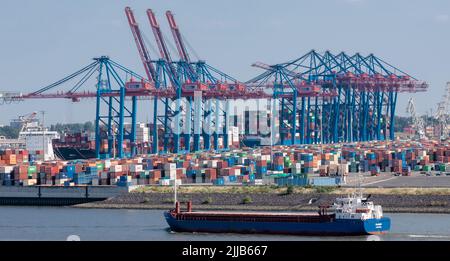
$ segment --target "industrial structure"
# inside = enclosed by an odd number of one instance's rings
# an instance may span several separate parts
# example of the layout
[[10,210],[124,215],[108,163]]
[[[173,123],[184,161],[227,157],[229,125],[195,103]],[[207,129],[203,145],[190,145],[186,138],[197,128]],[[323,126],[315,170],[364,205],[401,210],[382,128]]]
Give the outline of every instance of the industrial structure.
[[[16,101],[26,99],[66,98],[76,102],[83,98],[96,98],[95,134],[97,158],[130,157],[136,155],[136,117],[139,99],[152,98],[153,127],[151,137],[152,153],[176,153],[192,151],[228,149],[228,134],[230,130],[230,101],[241,99],[270,99],[274,105],[272,114],[276,119],[281,144],[329,143],[394,139],[395,113],[398,93],[427,91],[427,85],[372,54],[365,56],[358,53],[351,55],[344,53],[334,54],[328,51],[320,53],[313,50],[295,60],[274,65],[256,63],[252,66],[264,69],[263,73],[244,83],[213,67],[203,60],[193,61],[190,57],[179,27],[169,10],[166,15],[176,47],[178,59],[173,59],[155,15],[151,9],[146,12],[159,52],[159,57],[150,57],[142,32],[131,9],[127,7],[125,12],[146,76],[142,76],[104,56],[97,58],[90,64],[62,79],[33,93],[28,94],[6,95],[4,101]],[[96,91],[82,90],[90,81],[95,81]],[[124,126],[125,119],[131,120],[131,129],[127,130]],[[124,142],[129,142],[131,149],[125,152]],[[62,86],[70,84],[70,90],[61,90]],[[277,125],[272,121],[272,130]],[[162,133],[157,132],[162,125]]]
[[439,138],[444,139],[448,137],[450,132],[449,125],[450,121],[449,117],[450,111],[450,82],[447,82],[444,95],[442,101],[438,103],[438,107],[434,116],[434,117],[438,122],[439,134]]
[[313,50],[299,58],[288,62],[269,66],[262,63],[255,63],[254,65],[266,71],[246,83],[254,88],[270,88],[273,92],[273,98],[279,101],[280,106],[279,125],[280,140],[281,144],[328,143],[394,139],[395,112],[398,93],[426,91],[428,87],[427,83],[421,82],[372,54],[364,56],[358,53],[351,55],[342,52],[336,55],[328,51],[321,54]]
[[417,135],[419,139],[424,139],[426,138],[425,129],[425,124],[423,118],[420,117],[416,112],[414,100],[413,98],[410,98],[407,105],[406,112],[410,114],[412,119],[412,125],[415,130],[415,132]]

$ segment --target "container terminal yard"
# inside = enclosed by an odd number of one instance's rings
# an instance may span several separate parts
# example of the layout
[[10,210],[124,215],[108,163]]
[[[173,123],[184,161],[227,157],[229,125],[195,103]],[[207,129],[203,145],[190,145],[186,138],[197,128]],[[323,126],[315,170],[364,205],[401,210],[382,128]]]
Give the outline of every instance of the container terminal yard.
[[[252,66],[260,69],[261,73],[247,81],[240,81],[202,60],[193,60],[179,26],[170,10],[165,14],[177,53],[171,53],[157,16],[150,8],[145,13],[149,25],[160,57],[151,57],[142,29],[130,7],[126,7],[124,13],[131,32],[130,43],[134,42],[145,72],[142,76],[109,57],[100,55],[85,66],[61,79],[30,93],[1,91],[0,100],[4,107],[13,102],[26,102],[33,99],[65,99],[75,103],[88,98],[95,99],[94,133],[62,134],[45,128],[44,122],[36,122],[37,112],[19,118],[23,126],[18,139],[0,139],[0,204],[52,204],[67,205],[106,199],[141,191],[165,191],[163,187],[178,185],[182,187],[223,191],[227,186],[236,189],[258,187],[306,189],[319,188],[343,189],[361,186],[373,189],[394,188],[450,188],[450,150],[448,126],[450,95],[445,94],[435,117],[439,124],[431,136],[420,115],[416,113],[414,100],[409,100],[407,111],[412,119],[408,137],[395,132],[396,116],[398,96],[427,91],[429,84],[414,77],[374,54],[350,53],[312,50],[289,61],[271,65],[256,61]],[[137,110],[149,110],[140,105],[140,100],[151,100],[151,122],[142,123],[137,121]],[[232,109],[251,102],[267,104],[263,110],[245,111],[243,115],[234,115]],[[255,126],[258,130],[254,134],[247,130]],[[262,125],[267,127],[267,132],[260,132]]]

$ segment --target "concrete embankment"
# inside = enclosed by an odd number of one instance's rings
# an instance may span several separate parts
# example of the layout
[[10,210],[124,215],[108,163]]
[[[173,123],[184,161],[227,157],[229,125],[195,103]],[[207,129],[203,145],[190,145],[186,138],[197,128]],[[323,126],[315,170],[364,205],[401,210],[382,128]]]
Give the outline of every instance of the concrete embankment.
[[77,186],[71,187],[49,186],[34,186],[26,187],[4,186],[0,186],[0,205],[70,205],[96,201],[102,200],[128,193],[128,188],[112,186]]

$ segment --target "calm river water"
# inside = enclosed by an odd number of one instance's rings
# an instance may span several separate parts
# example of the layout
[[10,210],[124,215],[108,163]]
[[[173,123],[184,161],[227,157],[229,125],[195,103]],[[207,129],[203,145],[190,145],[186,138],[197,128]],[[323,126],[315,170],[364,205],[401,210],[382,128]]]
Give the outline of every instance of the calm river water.
[[[336,240],[336,237],[310,237],[294,236],[258,235],[187,233],[173,233],[168,230],[168,226],[163,217],[163,211],[157,210],[92,209],[81,209],[66,207],[22,207],[0,206],[0,240],[66,240],[69,235],[78,235],[81,240],[195,240],[203,240],[207,241],[216,240],[238,241],[249,240]],[[450,214],[396,214],[386,213],[392,219],[392,227],[391,232],[380,237],[380,240],[450,240]],[[373,239],[366,236],[338,238],[348,240],[369,240]]]

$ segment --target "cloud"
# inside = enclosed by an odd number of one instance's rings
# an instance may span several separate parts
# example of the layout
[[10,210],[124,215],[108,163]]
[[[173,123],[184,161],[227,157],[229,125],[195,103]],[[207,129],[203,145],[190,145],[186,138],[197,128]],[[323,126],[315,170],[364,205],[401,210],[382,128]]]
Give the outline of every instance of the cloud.
[[434,19],[435,21],[440,23],[444,23],[448,22],[450,17],[448,16],[450,15],[444,14],[439,14],[435,16]]

